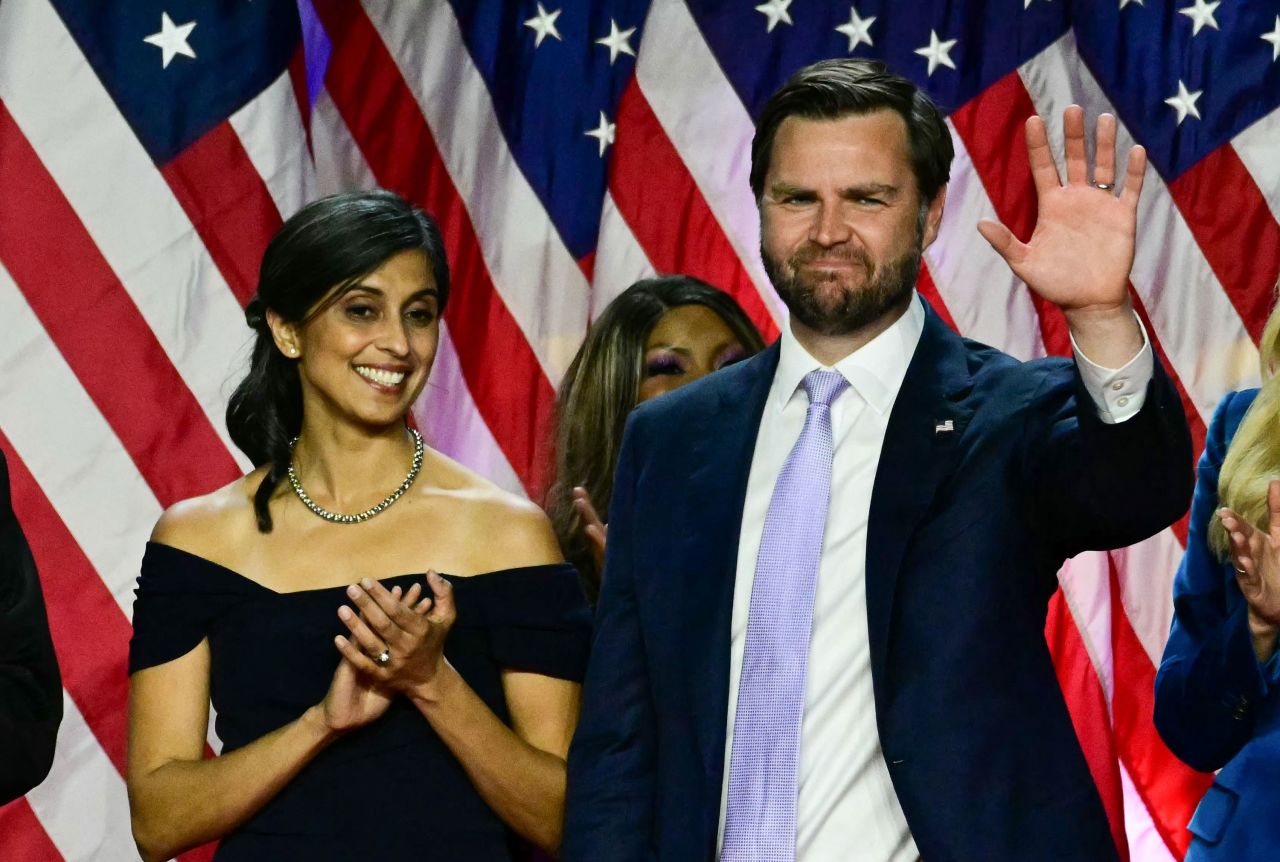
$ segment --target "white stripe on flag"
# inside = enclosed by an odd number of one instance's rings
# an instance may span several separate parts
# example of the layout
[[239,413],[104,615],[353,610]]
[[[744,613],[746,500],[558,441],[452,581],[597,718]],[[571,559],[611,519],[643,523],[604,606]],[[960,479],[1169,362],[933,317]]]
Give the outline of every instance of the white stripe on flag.
[[1174,858],[1165,842],[1156,828],[1145,800],[1135,785],[1132,778],[1121,760],[1118,764],[1123,795],[1125,831],[1130,851],[1131,862],[1174,862]]
[[1057,575],[1067,605],[1101,685],[1109,706],[1112,699],[1114,686],[1111,607],[1108,558],[1104,552],[1086,552],[1067,561]]
[[592,284],[591,320],[596,319],[608,304],[636,280],[655,275],[656,271],[617,207],[611,192],[606,191],[602,208]]
[[[238,369],[237,352],[241,344],[234,334],[244,332],[243,314],[180,204],[134,135],[54,9],[44,0],[18,0],[0,5],[0,97],[70,203],[230,451],[246,471],[251,465],[231,443],[223,422],[228,391],[225,386]],[[175,282],[174,272],[183,272],[186,278]]]
[[318,194],[323,195],[375,187],[377,183],[360,149],[327,91],[321,90],[313,104],[311,117],[313,145],[317,177]]
[[786,313],[759,261],[759,214],[749,183],[751,141],[754,135],[754,124],[703,37],[686,4],[674,2],[654,2],[650,7],[636,65],[637,81],[652,110],[680,156],[776,322],[785,322]]
[[124,780],[98,744],[75,704],[63,691],[64,716],[59,729],[53,765],[48,777],[26,797],[37,817],[66,862],[136,862],[138,855],[131,833],[130,816]]
[[924,253],[937,288],[962,334],[1024,360],[1042,357],[1045,353],[1039,318],[1026,287],[1012,272],[1007,264],[978,233],[976,227],[980,219],[999,220],[961,137],[948,120],[955,152],[942,222],[937,239]]
[[283,220],[287,218],[316,196],[316,173],[306,146],[305,130],[290,74],[287,69],[268,87],[246,105],[230,116],[229,120],[256,171],[262,178]]
[[[426,119],[451,178],[468,211],[493,283],[528,341],[553,386],[557,386],[585,333],[590,299],[588,283],[513,156],[501,128],[487,87],[465,47],[459,25],[448,2],[416,4],[366,1],[365,7]],[[555,286],[557,301],[545,302],[546,286]]]
[[1277,145],[1280,140],[1280,109],[1268,114],[1235,137],[1231,143],[1240,159],[1254,179],[1266,200],[1273,216],[1280,222],[1280,160],[1277,156]]
[[465,380],[447,325],[441,320],[439,347],[427,387],[414,406],[414,414],[428,444],[491,480],[507,491],[524,496],[528,494],[480,414]]
[[[413,408],[414,416],[428,444],[507,490],[524,496],[526,491],[479,411],[465,379],[447,326],[441,321],[439,346],[428,384]],[[322,93],[315,102],[312,115],[314,144],[320,176],[335,184],[323,188],[322,193],[375,187],[377,183],[374,175],[344,121],[327,93]]]
[[1120,596],[1126,616],[1154,667],[1159,667],[1173,618],[1172,588],[1174,579],[1183,554],[1183,547],[1171,529],[1166,529],[1140,543],[1111,552],[1116,565],[1120,587]]
[[125,615],[131,619],[134,585],[150,528],[162,510],[141,474],[44,330],[6,269],[0,264],[0,320],[4,320],[4,336],[0,341],[0,426]]

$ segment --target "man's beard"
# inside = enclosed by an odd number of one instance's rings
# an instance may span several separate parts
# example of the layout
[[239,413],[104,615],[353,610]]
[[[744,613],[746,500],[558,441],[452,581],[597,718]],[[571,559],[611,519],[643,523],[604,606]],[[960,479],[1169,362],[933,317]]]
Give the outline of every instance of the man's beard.
[[[896,308],[905,307],[914,289],[921,265],[922,247],[918,239],[905,253],[877,267],[863,249],[836,251],[808,246],[787,260],[785,267],[761,248],[762,259],[767,275],[792,315],[808,329],[825,336],[848,335],[876,322]],[[834,297],[823,297],[834,284],[856,272],[803,273],[804,265],[816,259],[849,261],[861,267],[865,277],[861,286],[840,289]]]

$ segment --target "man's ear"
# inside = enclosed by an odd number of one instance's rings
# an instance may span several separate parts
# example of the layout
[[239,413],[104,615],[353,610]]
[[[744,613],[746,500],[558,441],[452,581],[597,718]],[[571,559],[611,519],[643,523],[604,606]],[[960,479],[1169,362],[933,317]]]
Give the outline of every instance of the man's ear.
[[293,360],[301,357],[301,341],[299,337],[298,326],[294,323],[284,320],[275,310],[267,309],[265,317],[266,321],[271,331],[274,342],[283,355]]
[[926,212],[922,244],[922,248],[930,246],[937,236],[944,209],[947,190],[947,185],[943,185],[937,192],[930,203]]

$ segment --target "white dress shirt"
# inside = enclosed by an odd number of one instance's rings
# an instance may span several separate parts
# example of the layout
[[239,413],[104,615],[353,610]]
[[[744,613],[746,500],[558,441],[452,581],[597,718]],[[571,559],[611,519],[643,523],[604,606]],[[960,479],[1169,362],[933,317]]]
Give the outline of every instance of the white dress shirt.
[[[717,848],[723,841],[733,729],[755,566],[767,510],[779,472],[801,433],[808,405],[800,383],[806,374],[818,368],[837,371],[852,384],[831,405],[834,451],[829,512],[839,515],[827,518],[816,590],[798,768],[796,862],[909,862],[920,858],[891,781],[878,738],[871,673],[865,589],[865,563],[871,494],[889,416],[924,327],[925,311],[918,295],[901,318],[864,346],[829,369],[808,354],[785,325],[782,331],[779,362],[760,424],[747,487],[738,552],[731,627],[730,677],[724,775]],[[1154,360],[1144,330],[1144,349],[1122,369],[1114,371],[1096,366],[1076,351],[1081,374],[1104,422],[1121,422],[1140,411]]]

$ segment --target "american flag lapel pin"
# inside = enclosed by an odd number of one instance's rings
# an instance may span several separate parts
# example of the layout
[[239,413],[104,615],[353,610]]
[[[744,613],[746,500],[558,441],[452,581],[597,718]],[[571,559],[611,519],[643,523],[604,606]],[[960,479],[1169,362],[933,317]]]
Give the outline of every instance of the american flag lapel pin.
[[949,419],[935,423],[935,434],[941,434],[954,432],[955,429],[953,420]]

